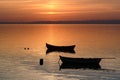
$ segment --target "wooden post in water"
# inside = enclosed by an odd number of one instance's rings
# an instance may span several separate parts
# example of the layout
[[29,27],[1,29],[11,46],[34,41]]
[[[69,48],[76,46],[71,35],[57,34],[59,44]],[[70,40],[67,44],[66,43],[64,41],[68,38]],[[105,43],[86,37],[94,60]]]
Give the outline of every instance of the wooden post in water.
[[39,61],[40,65],[43,65],[43,59],[40,59],[40,63]]

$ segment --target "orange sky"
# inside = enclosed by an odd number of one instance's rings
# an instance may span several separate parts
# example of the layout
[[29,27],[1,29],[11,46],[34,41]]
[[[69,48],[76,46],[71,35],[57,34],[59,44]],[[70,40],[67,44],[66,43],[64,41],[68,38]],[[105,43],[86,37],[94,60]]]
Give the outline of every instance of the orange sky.
[[3,21],[20,21],[18,22],[25,21],[32,21],[55,20],[89,20],[105,20],[116,19],[120,19],[120,0],[97,0],[99,1],[93,0],[19,0],[0,0],[0,22]]

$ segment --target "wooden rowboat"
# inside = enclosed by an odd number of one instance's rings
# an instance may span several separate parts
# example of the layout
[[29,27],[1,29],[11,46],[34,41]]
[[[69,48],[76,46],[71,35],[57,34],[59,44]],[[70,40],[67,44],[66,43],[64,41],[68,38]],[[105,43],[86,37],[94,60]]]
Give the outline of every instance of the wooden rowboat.
[[92,65],[90,66],[94,65],[98,65],[100,62],[102,58],[76,58],[66,57],[60,56],[60,59],[63,63],[67,64],[71,64],[75,63],[73,64],[86,65]]
[[57,51],[66,52],[70,52],[71,51],[72,53],[75,47],[75,45],[65,46],[57,46],[46,43],[46,46],[49,51]]

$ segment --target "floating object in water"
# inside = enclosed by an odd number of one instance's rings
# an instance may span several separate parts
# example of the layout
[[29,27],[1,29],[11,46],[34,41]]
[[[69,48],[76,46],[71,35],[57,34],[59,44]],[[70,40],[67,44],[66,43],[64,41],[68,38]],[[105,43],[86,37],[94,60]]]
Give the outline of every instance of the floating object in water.
[[40,63],[39,61],[40,65],[43,65],[43,59],[40,59]]
[[116,59],[114,58],[76,58],[66,57],[60,56],[60,58],[63,63],[71,64],[75,63],[74,64],[84,65],[88,66],[89,64],[89,66],[98,65],[102,59]]
[[26,50],[26,48],[23,49]]
[[57,46],[46,43],[46,47],[47,47],[49,51],[57,51],[64,52],[68,52],[72,51],[74,54],[74,51],[75,45],[65,46]]
[[31,48],[24,48],[24,50],[29,50]]
[[100,62],[102,58],[76,58],[66,57],[60,56],[60,58],[63,63],[72,64],[72,63],[82,65],[92,65],[90,66],[94,65],[98,65]]

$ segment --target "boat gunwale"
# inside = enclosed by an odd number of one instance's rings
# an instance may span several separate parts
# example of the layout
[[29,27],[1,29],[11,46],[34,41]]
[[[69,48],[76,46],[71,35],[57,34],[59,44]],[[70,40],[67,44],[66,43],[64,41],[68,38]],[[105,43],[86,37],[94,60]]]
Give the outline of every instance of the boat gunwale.
[[67,48],[72,47],[73,47],[73,50],[76,45],[72,45],[64,46],[59,46],[53,45],[46,43],[46,47],[48,48],[48,46],[61,48],[62,47],[64,48],[69,47]]
[[68,57],[61,56],[59,55],[60,58],[64,58],[71,59],[105,59],[103,58],[76,58],[72,57],[74,58]]

